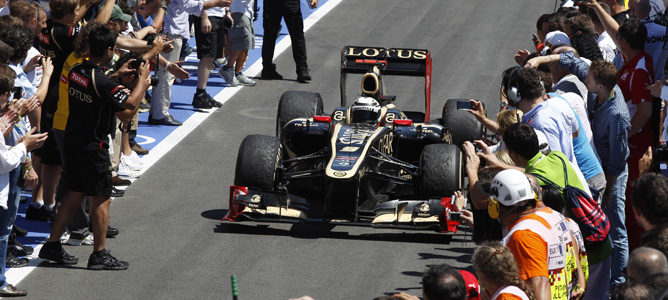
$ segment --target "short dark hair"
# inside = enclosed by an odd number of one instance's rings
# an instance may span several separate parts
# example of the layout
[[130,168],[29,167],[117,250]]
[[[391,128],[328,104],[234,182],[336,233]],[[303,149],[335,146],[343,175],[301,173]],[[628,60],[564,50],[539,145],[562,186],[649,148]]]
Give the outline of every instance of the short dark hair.
[[647,221],[654,225],[664,224],[668,222],[668,183],[666,177],[660,174],[652,173],[646,173],[637,179],[633,187],[632,197],[633,200],[632,205],[639,211],[640,211]]
[[627,281],[612,288],[610,295],[610,300],[654,300],[654,290],[648,286],[640,283],[634,283]]
[[620,38],[627,42],[632,49],[637,50],[644,50],[645,42],[647,35],[647,30],[644,24],[640,20],[636,19],[629,19],[622,23],[619,27],[618,34]]
[[10,57],[12,56],[14,51],[12,47],[0,40],[0,64],[4,64],[8,62]]
[[601,84],[605,86],[607,90],[612,90],[617,83],[617,70],[615,66],[611,63],[604,60],[597,60],[593,61],[589,69],[589,73],[596,82]]
[[564,22],[565,25],[569,26],[573,33],[579,32],[591,34],[593,35],[595,32],[594,24],[592,20],[588,15],[584,14],[579,14],[572,17],[567,18]]
[[90,57],[98,58],[103,56],[106,50],[110,47],[114,47],[116,43],[117,38],[117,34],[113,32],[107,27],[97,27],[91,29],[88,40],[89,52]]
[[429,268],[422,278],[423,292],[426,298],[432,300],[464,300],[467,298],[466,287],[464,280],[459,271],[447,264],[440,265],[429,266]]
[[546,29],[545,33],[553,32],[552,31],[562,30],[562,26],[560,17],[557,13],[553,13],[548,16],[543,25],[543,26],[547,26],[547,31]]
[[561,193],[557,188],[549,184],[541,186],[542,194],[542,202],[547,206],[563,215],[567,215],[565,208],[565,203]]
[[24,0],[15,1],[10,2],[10,15],[19,18],[26,25],[28,25],[32,18],[39,19],[39,12],[32,3]]
[[536,27],[537,31],[542,31],[542,27],[545,22],[547,22],[548,18],[549,18],[550,14],[542,14],[538,19],[536,23]]
[[95,21],[91,21],[81,28],[78,35],[75,38],[73,44],[73,53],[80,57],[84,57],[88,56],[89,50],[89,36],[91,31],[96,28],[102,27],[106,27],[106,25]]
[[[597,15],[595,9],[588,7],[583,7],[586,8],[586,13],[590,18],[594,24],[602,25],[601,24],[600,20]],[[606,13],[610,15],[611,14],[611,10],[609,6],[605,3],[601,2],[599,2],[600,5]],[[581,9],[583,8],[582,6]]]
[[14,49],[13,54],[9,57],[10,61],[14,61],[21,60],[25,59],[28,51],[32,45],[34,35],[32,31],[23,25],[12,25],[0,34],[0,39],[6,43]]
[[0,63],[0,94],[3,94],[13,89],[14,85],[14,81],[17,75],[13,69],[6,64],[4,64]]
[[515,86],[523,99],[534,99],[539,97],[543,95],[544,91],[544,87],[541,83],[540,75],[537,70],[530,68],[522,68],[515,72],[510,81],[510,86]]
[[523,123],[516,123],[509,126],[505,131],[503,136],[503,140],[509,150],[514,152],[524,159],[528,160],[534,157],[539,151],[539,144],[537,135],[532,127]]
[[502,80],[501,85],[505,94],[507,94],[507,92],[509,88],[509,83],[512,76],[514,72],[521,68],[518,66],[513,66],[503,71],[502,76]]
[[70,13],[76,13],[76,7],[80,4],[80,0],[50,0],[49,2],[50,14],[51,18],[59,19]]

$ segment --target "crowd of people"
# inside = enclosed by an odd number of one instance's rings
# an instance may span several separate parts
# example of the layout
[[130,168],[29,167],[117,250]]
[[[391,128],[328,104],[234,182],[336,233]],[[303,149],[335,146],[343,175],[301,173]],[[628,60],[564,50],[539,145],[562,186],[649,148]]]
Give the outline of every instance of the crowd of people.
[[[108,225],[110,197],[122,197],[125,192],[117,187],[130,185],[142,169],[141,156],[149,152],[135,142],[139,112],[149,112],[148,125],[177,126],[183,125],[169,113],[172,87],[175,81],[188,79],[191,75],[182,66],[185,59],[193,50],[188,44],[192,31],[195,36],[198,57],[197,84],[191,105],[197,109],[209,109],[222,106],[206,90],[211,71],[216,68],[228,86],[255,85],[255,81],[242,73],[250,50],[255,48],[254,22],[258,13],[257,2],[253,0],[142,0],[137,1],[51,0],[48,4],[27,0],[0,0],[0,101],[0,129],[3,133],[0,151],[0,296],[24,296],[28,292],[8,284],[4,276],[6,268],[26,266],[34,249],[19,242],[16,238],[27,234],[26,230],[14,225],[22,190],[33,191],[25,219],[51,222],[51,233],[39,252],[39,258],[58,264],[78,264],[78,258],[67,253],[62,245],[93,245],[87,266],[90,270],[125,270],[130,264],[115,258],[106,247],[106,239],[119,235],[119,230]],[[311,79],[306,61],[306,51],[301,10],[298,0],[287,0],[276,3],[277,9],[264,11],[264,68],[259,77],[270,80],[283,79],[272,60],[281,19],[285,19],[292,40],[298,81],[307,84]],[[317,0],[309,0],[311,8],[317,7]]]
[[[491,299],[666,299],[668,292],[668,185],[666,174],[664,103],[668,98],[668,88],[664,82],[668,52],[665,7],[662,1],[628,0],[628,10],[623,0],[587,1],[563,1],[562,7],[537,19],[534,41],[535,49],[519,49],[514,58],[518,65],[503,71],[500,89],[500,111],[495,119],[488,118],[480,101],[470,99],[473,109],[468,111],[496,136],[492,140],[465,141],[462,148],[465,156],[471,211],[462,208],[464,223],[473,227],[473,239],[479,245],[473,256],[473,268],[486,295]],[[467,297],[429,296],[424,280],[424,299],[463,299]],[[415,299],[408,295],[392,296],[399,299]],[[448,280],[444,274],[441,282],[444,286]]]

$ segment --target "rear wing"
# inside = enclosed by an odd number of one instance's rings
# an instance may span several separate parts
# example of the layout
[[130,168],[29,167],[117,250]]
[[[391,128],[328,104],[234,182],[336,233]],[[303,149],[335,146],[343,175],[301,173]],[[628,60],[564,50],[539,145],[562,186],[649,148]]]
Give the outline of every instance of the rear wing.
[[348,73],[361,74],[367,73],[372,66],[377,66],[382,75],[419,76],[425,78],[425,122],[429,122],[430,111],[431,89],[431,74],[432,60],[430,50],[424,49],[392,48],[353,46],[345,46],[341,52],[340,88],[341,96],[341,106],[347,106],[346,95],[346,78]]

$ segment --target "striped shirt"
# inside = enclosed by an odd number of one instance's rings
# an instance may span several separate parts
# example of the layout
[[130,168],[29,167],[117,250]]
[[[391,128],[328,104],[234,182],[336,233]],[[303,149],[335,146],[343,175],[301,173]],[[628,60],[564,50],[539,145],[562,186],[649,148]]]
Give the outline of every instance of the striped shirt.
[[609,175],[618,175],[624,171],[626,166],[626,160],[629,156],[628,139],[628,132],[631,128],[629,112],[620,88],[615,85],[613,97],[599,105],[596,99],[590,100],[588,107],[589,114],[595,145],[599,155],[604,172]]

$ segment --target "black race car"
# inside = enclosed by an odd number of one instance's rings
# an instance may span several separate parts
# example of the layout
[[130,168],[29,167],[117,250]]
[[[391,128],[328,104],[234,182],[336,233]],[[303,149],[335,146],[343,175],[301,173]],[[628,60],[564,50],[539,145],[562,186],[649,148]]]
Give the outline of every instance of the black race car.
[[[483,134],[482,126],[469,113],[456,109],[457,99],[448,100],[443,108],[442,118],[430,122],[431,67],[432,62],[430,50],[348,46],[341,50],[341,107],[324,116],[322,99],[318,93],[299,91],[286,91],[281,96],[277,115],[276,136],[250,135],[243,140],[238,152],[234,185],[230,188],[229,209],[223,221],[314,222],[413,229],[431,229],[441,232],[456,230],[458,220],[450,217],[453,209],[452,193],[462,189],[464,184],[463,161],[459,146],[466,140],[480,139]],[[385,95],[383,80],[385,75],[424,76],[425,112],[398,110],[394,103],[397,97]],[[346,78],[349,73],[362,74],[361,84],[362,94],[352,105],[347,105],[346,92]]]

